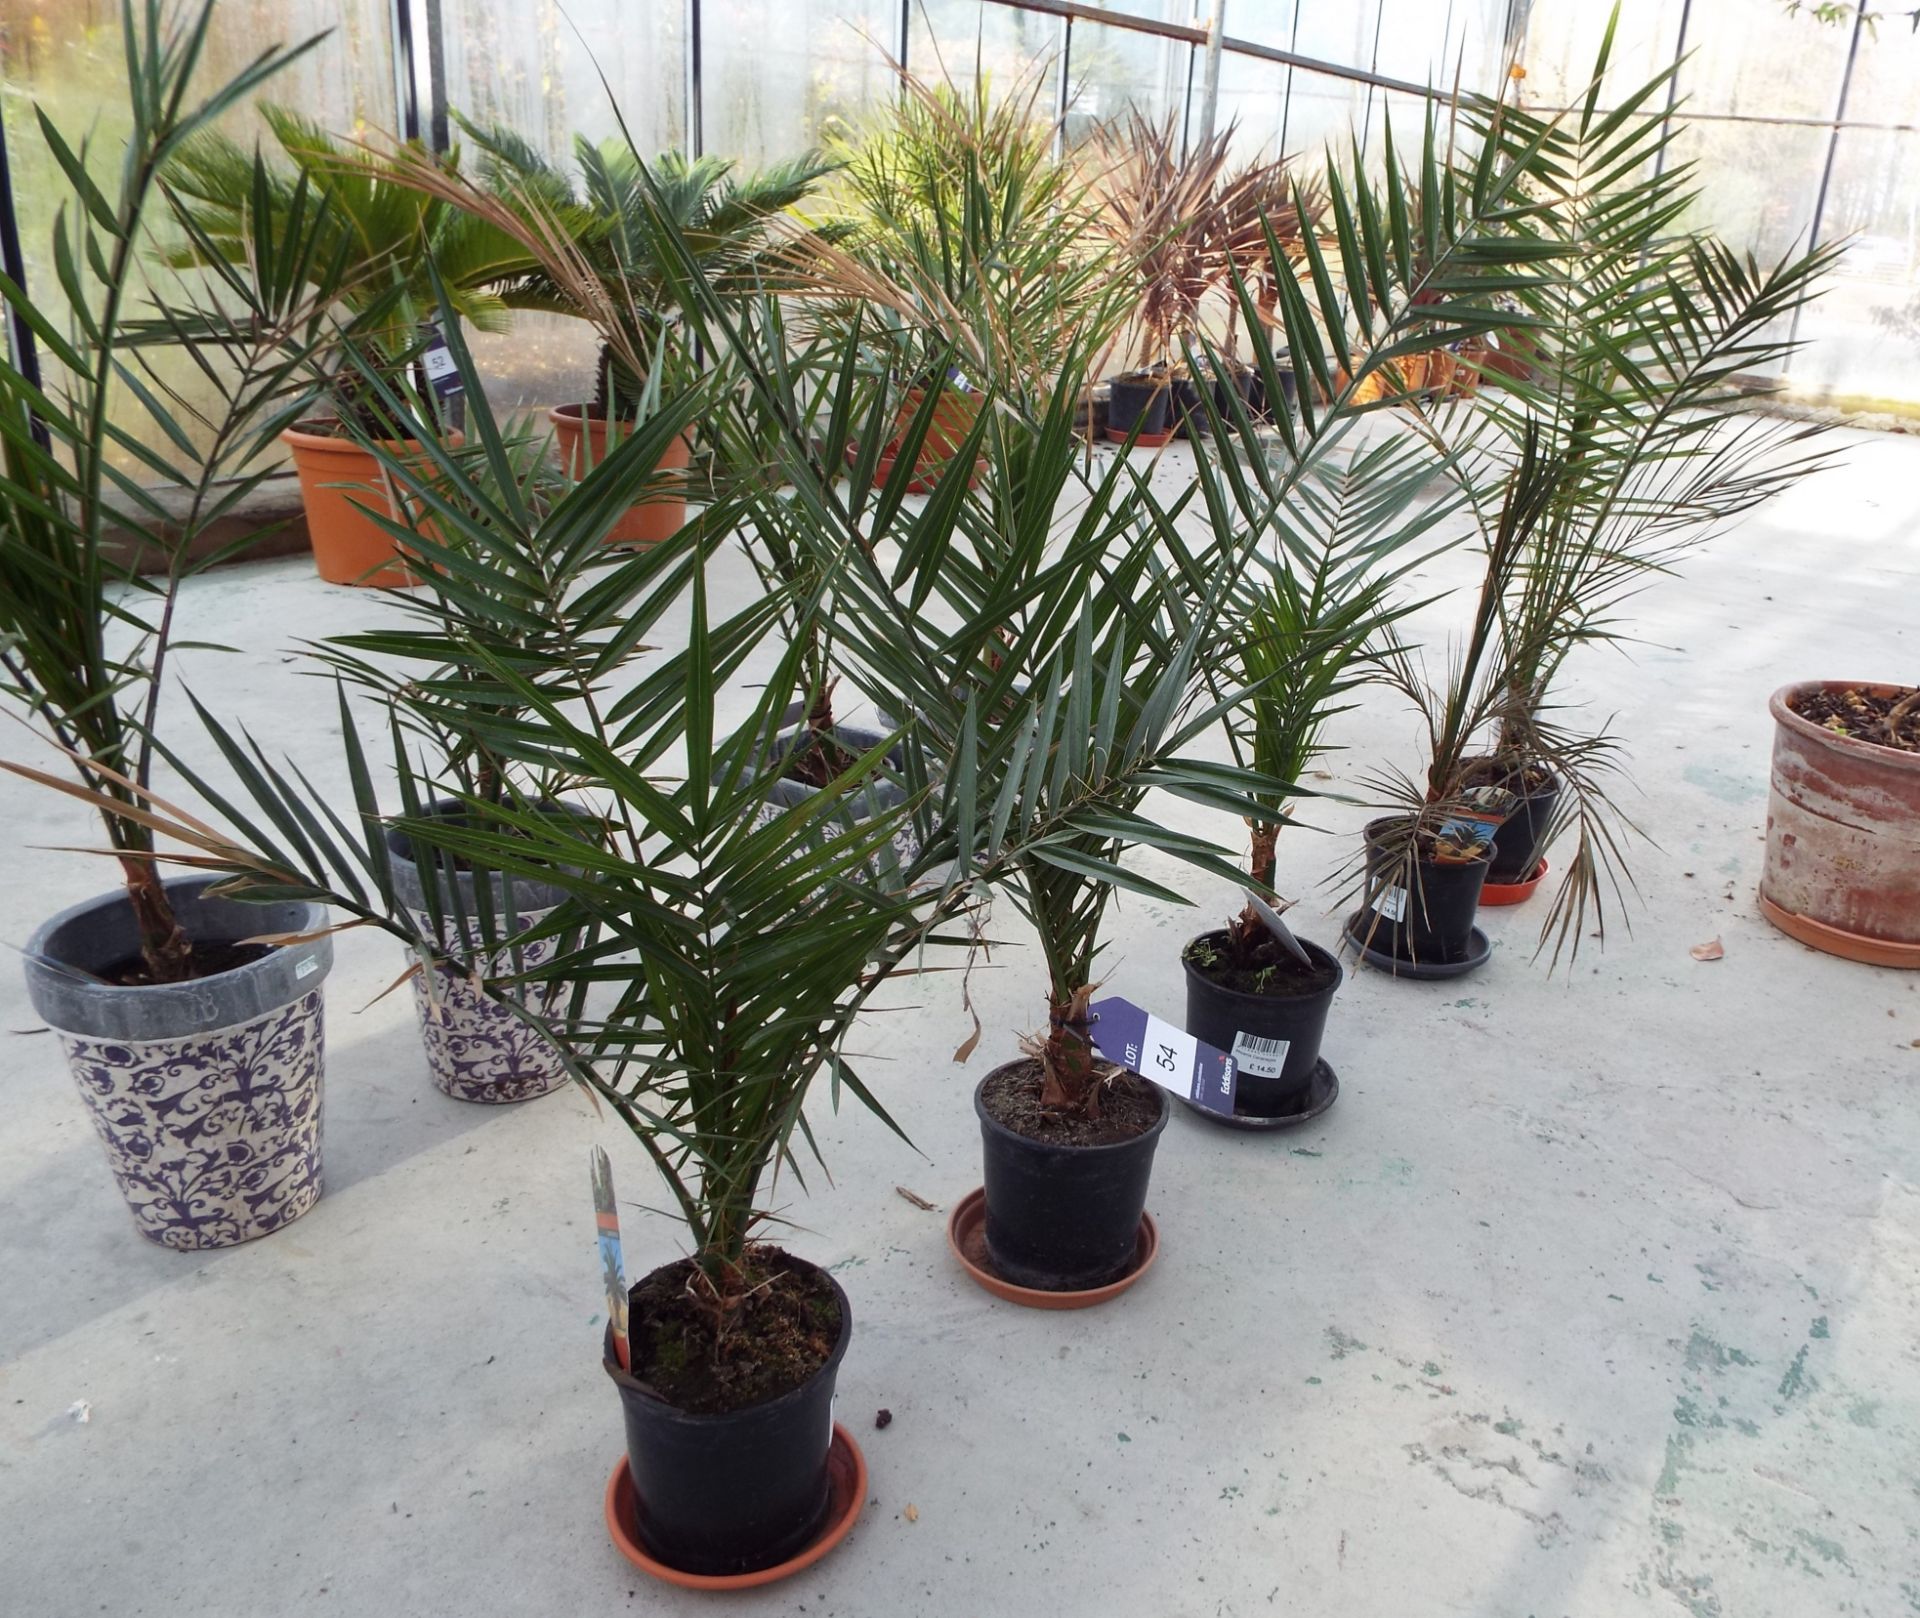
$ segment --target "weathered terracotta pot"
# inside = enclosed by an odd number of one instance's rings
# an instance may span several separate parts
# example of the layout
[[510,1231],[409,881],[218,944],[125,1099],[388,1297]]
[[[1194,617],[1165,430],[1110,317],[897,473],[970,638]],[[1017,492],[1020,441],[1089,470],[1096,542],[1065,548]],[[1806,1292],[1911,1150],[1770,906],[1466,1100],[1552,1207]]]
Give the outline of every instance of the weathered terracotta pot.
[[1815,691],[1852,689],[1886,695],[1901,687],[1863,682],[1809,682],[1776,690],[1768,705],[1776,722],[1764,868],[1758,902],[1767,919],[1803,943],[1849,959],[1882,966],[1920,968],[1920,755],[1841,736],[1804,718],[1787,706],[1790,698]]

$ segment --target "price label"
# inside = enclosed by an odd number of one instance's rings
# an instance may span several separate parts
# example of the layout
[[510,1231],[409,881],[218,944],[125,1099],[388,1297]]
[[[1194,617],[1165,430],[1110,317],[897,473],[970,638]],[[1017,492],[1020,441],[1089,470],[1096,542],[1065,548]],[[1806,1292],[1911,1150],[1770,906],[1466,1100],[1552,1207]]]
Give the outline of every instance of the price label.
[[1260,1037],[1237,1030],[1231,1054],[1237,1071],[1265,1078],[1280,1077],[1291,1042],[1281,1039]]
[[1103,1057],[1211,1111],[1232,1116],[1237,1068],[1233,1057],[1126,1000],[1116,997],[1094,1002],[1090,1008],[1092,1041]]
[[1393,886],[1388,888],[1374,900],[1373,907],[1380,915],[1393,922],[1403,922],[1406,916],[1408,895],[1406,888]]

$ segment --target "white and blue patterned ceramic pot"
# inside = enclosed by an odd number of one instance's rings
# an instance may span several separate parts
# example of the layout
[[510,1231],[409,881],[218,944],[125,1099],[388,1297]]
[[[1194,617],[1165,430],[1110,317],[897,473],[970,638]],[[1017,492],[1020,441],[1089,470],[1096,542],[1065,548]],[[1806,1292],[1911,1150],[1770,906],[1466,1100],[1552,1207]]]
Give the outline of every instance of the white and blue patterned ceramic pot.
[[[485,1105],[533,1100],[566,1085],[569,1075],[548,1039],[509,1007],[444,966],[435,973],[416,972],[411,987],[433,1085],[451,1098]],[[494,935],[524,933],[542,922],[567,896],[559,885],[486,873],[488,909]],[[480,945],[488,928],[481,922],[475,873],[443,870],[432,873],[439,890],[440,938],[447,947]],[[425,874],[413,860],[410,842],[402,832],[387,833],[394,894],[424,932],[434,927],[426,901]],[[554,936],[492,953],[484,969],[491,975],[509,976],[535,968],[555,958],[562,941]],[[525,1003],[536,1012],[549,1009],[562,990],[553,984]],[[457,816],[465,811],[456,800],[442,800],[428,807],[430,816]],[[585,811],[562,805],[585,819]]]
[[[148,1240],[180,1252],[230,1246],[268,1234],[311,1210],[322,1191],[323,982],[333,962],[327,937],[272,949],[260,959],[218,974],[178,984],[119,986],[94,980],[140,953],[137,926],[123,890],[67,910],[41,927],[27,945],[26,974],[30,1000],[58,1038],[137,1227]],[[208,896],[214,878],[195,875],[164,884],[181,926],[196,944],[231,943],[258,936],[313,934],[327,924],[323,906],[301,901],[246,905]]]
[[[880,774],[845,797],[841,819],[848,829],[862,821],[889,812],[908,799],[907,790],[896,780]],[[786,810],[806,807],[819,793],[818,787],[785,776],[769,784],[765,803],[755,817],[755,825],[766,825]],[[883,732],[856,725],[835,723],[831,733],[835,741],[852,754],[866,754],[887,739]],[[898,824],[890,840],[902,870],[911,868],[921,855],[921,843],[910,818]],[[805,724],[790,724],[776,736],[771,751],[776,759],[789,760],[800,754],[813,740]],[[906,762],[897,749],[888,761],[895,771],[903,770]],[[789,709],[787,718],[792,720],[799,710]]]

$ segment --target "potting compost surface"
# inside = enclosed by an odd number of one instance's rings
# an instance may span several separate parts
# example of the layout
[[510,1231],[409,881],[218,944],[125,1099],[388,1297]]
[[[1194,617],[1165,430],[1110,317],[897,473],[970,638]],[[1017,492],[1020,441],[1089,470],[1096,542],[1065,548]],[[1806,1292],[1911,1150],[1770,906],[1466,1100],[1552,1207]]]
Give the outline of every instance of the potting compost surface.
[[[865,1509],[845,1543],[755,1609],[828,1618],[981,1618],[1044,1605],[1049,1618],[1470,1615],[1474,1618],[1914,1618],[1920,1533],[1920,974],[1857,966],[1800,946],[1757,915],[1775,689],[1793,679],[1907,679],[1920,659],[1920,439],[1841,430],[1842,461],[1741,520],[1635,601],[1632,657],[1584,657],[1563,697],[1622,736],[1633,883],[1556,969],[1535,948],[1566,852],[1531,902],[1478,915],[1492,958],[1452,983],[1351,971],[1334,998],[1323,1046],[1342,1093],[1324,1116],[1282,1134],[1239,1133],[1175,1112],[1160,1139],[1148,1197],[1160,1258],[1132,1290],[1093,1311],[1041,1314],[986,1295],[947,1249],[948,1213],[983,1180],[973,1087],[1044,1021],[1045,971],[1011,904],[984,918],[981,949],[940,951],[884,992],[847,1041],[847,1061],[901,1133],[822,1081],[799,1132],[767,1195],[766,1239],[831,1271],[849,1295],[854,1327],[837,1392],[870,1467]],[[391,1618],[397,1611],[714,1618],[715,1598],[650,1582],[608,1543],[601,1496],[624,1439],[619,1395],[601,1368],[605,1305],[587,1163],[594,1142],[611,1153],[629,1281],[685,1255],[666,1191],[626,1129],[577,1087],[514,1107],[460,1104],[431,1088],[397,943],[363,927],[339,933],[325,1000],[325,1195],[293,1225],[222,1252],[170,1253],[137,1236],[61,1054],[12,969],[0,971],[0,1609],[10,1618]],[[299,557],[213,569],[184,583],[181,634],[241,649],[176,651],[183,685],[303,767],[335,807],[352,802],[332,701],[307,700],[295,643],[410,621],[378,594],[324,585]],[[1326,779],[1280,839],[1275,883],[1302,938],[1336,949],[1372,770],[1416,762],[1416,721],[1388,694],[1369,690],[1330,727]],[[1194,903],[1120,892],[1102,932],[1101,990],[1180,1021],[1184,946],[1243,908],[1237,885],[1143,851],[1127,867]],[[112,885],[85,806],[8,777],[0,801],[13,852],[0,893],[0,938],[20,943],[47,917]],[[1157,797],[1150,812],[1239,860],[1247,833],[1231,816]],[[761,598],[747,559],[722,547],[711,583],[714,621]],[[1409,597],[1473,587],[1472,557],[1424,564]],[[1440,646],[1465,611],[1461,596],[1421,609],[1403,633]],[[1188,487],[1190,454],[1133,458],[1169,504]],[[171,731],[187,762],[221,780],[222,761],[189,720]],[[715,722],[738,723],[759,694],[733,690]],[[874,719],[844,687],[835,708],[849,725]],[[647,636],[684,645],[684,619]]]
[[1789,705],[1799,715],[1836,733],[1879,746],[1909,751],[1920,751],[1920,690],[1909,687],[1881,693],[1851,689],[1806,692],[1790,700]]

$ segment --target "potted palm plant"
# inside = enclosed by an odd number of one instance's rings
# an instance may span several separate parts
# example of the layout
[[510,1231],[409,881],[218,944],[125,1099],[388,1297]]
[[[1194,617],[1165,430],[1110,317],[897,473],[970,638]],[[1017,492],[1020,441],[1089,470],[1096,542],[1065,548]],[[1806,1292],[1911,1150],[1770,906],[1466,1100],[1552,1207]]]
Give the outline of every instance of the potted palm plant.
[[[837,138],[829,147],[841,170],[827,201],[834,240],[815,266],[823,288],[844,293],[816,317],[824,329],[844,334],[856,319],[876,359],[902,388],[889,446],[892,451],[929,398],[934,399],[932,426],[914,463],[919,491],[957,454],[991,387],[1019,408],[1043,406],[1065,349],[1118,320],[1124,293],[1111,274],[1110,251],[1094,229],[1090,178],[1054,155],[1054,130],[1038,108],[1051,87],[1041,68],[992,93],[982,72],[968,86],[928,82],[900,69],[901,91],[862,130]],[[883,478],[894,455],[883,449],[877,470]]]
[[[558,405],[549,412],[562,465],[575,478],[605,459],[609,447],[676,396],[696,366],[673,289],[674,273],[649,257],[659,237],[639,216],[648,208],[664,209],[699,262],[707,283],[739,300],[792,284],[811,248],[791,211],[815,189],[833,165],[811,152],[754,173],[739,174],[731,160],[668,151],[648,161],[619,139],[597,144],[578,136],[573,150],[579,185],[510,129],[461,124],[483,154],[479,172],[494,208],[469,195],[462,211],[500,223],[501,206],[532,230],[537,251],[486,286],[506,307],[559,313],[594,322],[602,339],[592,400]],[[683,433],[660,462],[656,480],[608,537],[613,543],[654,544],[673,534],[684,521],[691,439]],[[595,294],[608,285],[624,289],[618,303]]]
[[[410,764],[398,777],[403,818],[470,821],[469,804],[581,819],[589,833],[598,820],[577,798],[577,768],[508,740],[527,715],[527,699],[468,654],[477,637],[497,650],[513,647],[516,671],[532,690],[553,701],[592,701],[595,683],[625,666],[609,645],[626,637],[633,574],[610,569],[605,540],[705,400],[696,385],[642,426],[629,453],[596,467],[577,485],[550,468],[546,437],[502,428],[486,415],[474,442],[458,447],[422,437],[417,499],[397,518],[382,518],[399,547],[423,565],[422,587],[394,597],[405,623],[333,637],[312,650],[348,685],[373,698],[408,736]],[[457,1100],[497,1104],[535,1099],[567,1084],[568,1072],[534,1024],[509,1003],[533,968],[579,942],[563,934],[482,955],[479,972],[497,986],[489,993],[476,986],[470,968],[420,962],[411,983],[431,1079],[441,1092]],[[386,832],[384,886],[412,926],[452,955],[471,956],[487,938],[536,932],[566,896],[551,878],[518,877],[466,855],[452,858],[392,828]],[[419,399],[382,376],[378,355],[354,349],[351,357],[390,420],[423,421]],[[442,300],[452,362],[463,389],[478,395],[480,382],[449,305]],[[528,606],[582,591],[581,609],[556,624]],[[560,993],[550,982],[537,991],[545,1007]]]
[[[1467,760],[1463,781],[1496,835],[1484,902],[1516,902],[1532,893],[1546,872],[1545,849],[1554,831],[1577,822],[1584,834],[1557,896],[1553,925],[1576,915],[1608,845],[1550,761],[1567,738],[1554,693],[1566,660],[1580,646],[1618,641],[1628,632],[1623,605],[1723,526],[1829,460],[1812,426],[1760,416],[1735,376],[1766,371],[1789,352],[1792,316],[1815,296],[1838,251],[1830,246],[1760,266],[1702,232],[1673,229],[1697,191],[1692,164],[1652,161],[1667,136],[1663,107],[1670,69],[1599,113],[1595,96],[1555,121],[1503,108],[1499,139],[1539,141],[1552,160],[1535,193],[1543,204],[1515,223],[1545,273],[1509,290],[1531,360],[1527,376],[1512,377],[1486,413],[1512,466],[1532,443],[1535,464],[1554,471],[1541,511],[1527,522],[1499,619],[1501,686],[1487,750]],[[1591,75],[1597,87],[1608,72],[1610,32]],[[1496,134],[1488,118],[1479,116],[1479,133]]]
[[[458,315],[483,329],[500,329],[508,311],[486,287],[525,260],[516,245],[484,220],[408,189],[389,158],[336,139],[288,109],[265,104],[258,111],[288,162],[270,165],[219,128],[200,128],[168,152],[162,180],[180,230],[164,255],[178,268],[198,267],[245,298],[251,280],[288,267],[264,265],[258,257],[258,214],[310,216],[313,240],[290,268],[330,294],[340,311],[341,337],[351,337],[362,355],[377,354],[384,377],[414,376],[416,396],[431,407],[425,423],[400,423],[389,417],[359,367],[343,363],[340,347],[312,357],[333,413],[304,417],[283,430],[300,483],[316,565],[323,579],[342,584],[404,585],[415,578],[378,518],[400,516],[413,491],[420,442],[405,433],[423,425],[431,436],[458,436],[443,337],[432,321],[440,306],[426,266],[432,263]],[[251,341],[253,334],[214,306],[187,338],[228,348]],[[362,439],[401,443],[417,454],[391,470],[370,455]]]
[[[1220,414],[1213,387],[1237,388],[1231,365],[1218,377],[1194,378],[1192,366],[1204,302],[1230,273],[1235,253],[1246,251],[1249,212],[1285,186],[1277,163],[1228,172],[1231,127],[1181,156],[1181,134],[1172,120],[1157,126],[1136,111],[1096,129],[1093,146],[1099,168],[1097,225],[1131,275],[1129,369],[1112,378],[1106,434],[1117,443],[1135,439],[1144,446],[1163,446],[1205,403],[1209,418]],[[1290,235],[1291,207],[1269,222]]]
[[[1337,1076],[1319,1056],[1324,1026],[1343,973],[1333,953],[1274,924],[1277,843],[1316,761],[1326,752],[1325,727],[1378,672],[1369,654],[1376,638],[1414,607],[1395,588],[1446,542],[1436,537],[1459,502],[1431,497],[1431,456],[1417,438],[1396,435],[1334,462],[1309,443],[1314,467],[1300,483],[1258,443],[1217,439],[1221,455],[1238,454],[1243,464],[1235,478],[1217,477],[1205,439],[1194,441],[1197,470],[1214,509],[1230,517],[1256,560],[1222,614],[1227,626],[1205,671],[1210,687],[1233,683],[1252,694],[1224,714],[1225,734],[1235,762],[1289,789],[1257,794],[1260,809],[1250,820],[1249,903],[1224,926],[1192,939],[1181,953],[1187,988],[1185,1030],[1235,1059],[1237,1082],[1233,1115],[1195,1108],[1197,1115],[1254,1129],[1298,1122],[1326,1110],[1338,1093]],[[1250,327],[1257,376],[1284,374],[1260,324]]]
[[[200,836],[198,858],[233,879],[336,895],[348,913],[400,930],[538,1032],[569,1075],[591,1088],[663,1176],[687,1249],[633,1285],[625,1335],[607,1331],[603,1359],[623,1402],[629,1443],[609,1485],[609,1529],[636,1563],[682,1583],[765,1582],[821,1554],[859,1511],[864,1491],[836,1485],[853,1440],[829,1422],[834,1379],[851,1337],[851,1306],[832,1276],[766,1241],[775,1181],[797,1172],[811,1141],[803,1105],[816,1076],[879,1110],[843,1038],[874,992],[936,945],[1031,839],[1068,834],[1065,812],[988,836],[992,804],[977,768],[917,768],[923,787],[889,802],[867,801],[890,748],[836,761],[810,794],[762,813],[785,762],[769,744],[790,705],[811,705],[806,638],[787,631],[805,613],[868,611],[876,565],[849,522],[836,473],[788,405],[786,358],[761,348],[764,325],[738,326],[668,214],[649,206],[646,227],[730,349],[746,391],[716,390],[710,414],[763,410],[786,420],[776,446],[792,483],[742,482],[669,545],[605,557],[600,579],[581,589],[524,588],[512,613],[460,615],[430,651],[464,670],[431,720],[451,741],[437,751],[563,774],[597,805],[593,821],[546,812],[528,797],[443,784],[460,813],[431,812],[442,781],[411,781],[419,711],[386,701],[407,812],[384,821],[352,722],[344,722],[353,812],[312,804],[300,780],[206,717],[258,814],[216,797],[239,832],[231,845]],[[518,482],[448,449],[421,499],[451,573],[500,567],[495,550],[540,556],[556,523],[587,548],[676,425],[669,417],[612,447],[604,464],[546,513],[508,497]],[[710,610],[708,567],[749,503],[797,504],[816,556],[859,556],[851,596],[833,571],[792,576],[724,619]],[[441,936],[411,925],[393,879],[390,838],[400,836],[417,864],[459,862],[564,896],[545,917],[481,903],[472,925]],[[924,647],[891,605],[893,644],[909,646],[902,691],[870,686],[903,714],[915,693],[952,691],[954,667],[944,642]],[[881,500],[909,547],[937,553],[961,527],[960,479],[916,514]],[[1041,435],[1056,494],[1073,463],[1074,378],[1063,382]],[[669,614],[688,622],[685,644],[622,688],[607,681]],[[1049,587],[1061,603],[1087,594],[1085,547]],[[565,673],[529,655],[528,618],[544,626],[536,646],[570,650]],[[481,446],[503,438],[483,398],[475,397],[469,426]],[[182,816],[156,813],[155,825],[178,836],[194,830]],[[1156,549],[1145,536],[1131,545],[1136,575]],[[968,625],[972,644],[991,638],[991,619]],[[911,819],[916,833],[908,856],[897,833]],[[897,745],[925,752],[913,725]]]
[[[328,227],[316,196],[265,203],[269,174],[259,165],[248,227],[265,250],[259,273],[236,286],[154,285],[143,265],[151,231],[167,206],[160,178],[177,153],[313,44],[265,50],[249,67],[196,98],[193,83],[213,8],[207,3],[171,25],[127,0],[120,19],[130,57],[131,136],[111,168],[40,115],[47,142],[74,191],[53,253],[68,311],[66,327],[9,281],[0,294],[66,374],[62,390],[43,390],[15,359],[0,360],[0,693],[63,757],[75,780],[22,762],[4,767],[98,807],[124,886],[45,921],[24,950],[29,998],[60,1041],[140,1234],[177,1251],[222,1246],[262,1236],[308,1211],[321,1194],[322,987],[332,959],[321,907],[299,890],[241,904],[204,872],[164,880],[155,863],[153,784],[166,682],[176,674],[181,584],[199,568],[194,543],[260,485],[262,454],[309,395],[308,369],[331,343],[330,289],[287,269],[315,252]],[[246,322],[254,338],[236,348],[209,404],[190,404],[142,362],[142,328],[153,319],[184,332],[214,317]],[[143,579],[112,541],[126,527],[150,528],[165,570]],[[168,495],[133,482],[117,459],[132,444],[145,471],[176,487]],[[116,188],[100,189],[89,172],[118,174]]]

